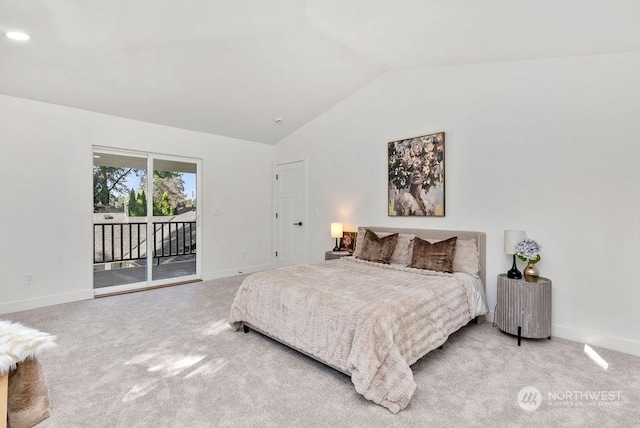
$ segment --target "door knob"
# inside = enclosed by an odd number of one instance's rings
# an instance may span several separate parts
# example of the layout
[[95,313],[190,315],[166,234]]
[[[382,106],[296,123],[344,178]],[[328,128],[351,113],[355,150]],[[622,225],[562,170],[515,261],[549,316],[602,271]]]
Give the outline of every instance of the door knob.
[[303,223],[300,221],[301,222],[293,223],[293,225],[302,226]]

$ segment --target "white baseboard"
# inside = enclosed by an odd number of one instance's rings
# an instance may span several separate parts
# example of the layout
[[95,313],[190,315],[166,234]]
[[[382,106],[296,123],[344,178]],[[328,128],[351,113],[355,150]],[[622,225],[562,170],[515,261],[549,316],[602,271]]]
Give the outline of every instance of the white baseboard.
[[[5,314],[60,304],[83,300],[93,299],[95,290],[93,289],[53,295],[2,303],[0,303],[0,314]],[[258,265],[205,273],[202,274],[202,280],[206,280],[229,277],[244,274],[248,274],[271,269],[273,268],[273,264],[266,264],[262,265]],[[110,290],[111,293],[116,290]]]
[[617,337],[607,336],[601,335],[585,329],[564,326],[556,324],[552,324],[552,335],[557,337],[574,341],[581,343],[613,350],[633,355],[640,356],[640,342],[636,342],[631,340]]
[[[598,347],[604,348],[633,355],[640,356],[640,342],[638,342],[622,338],[601,335],[585,329],[577,328],[556,324],[552,324],[552,336]],[[487,322],[493,322],[494,318],[494,312],[492,311],[487,314]]]
[[248,266],[225,270],[220,271],[208,272],[202,274],[202,280],[209,280],[234,276],[253,273],[261,271],[273,269],[275,265],[271,264],[264,264],[262,265]]
[[0,304],[0,314],[5,314],[38,308],[48,306],[83,300],[93,299],[93,289],[84,290],[68,293],[59,294],[9,302]]

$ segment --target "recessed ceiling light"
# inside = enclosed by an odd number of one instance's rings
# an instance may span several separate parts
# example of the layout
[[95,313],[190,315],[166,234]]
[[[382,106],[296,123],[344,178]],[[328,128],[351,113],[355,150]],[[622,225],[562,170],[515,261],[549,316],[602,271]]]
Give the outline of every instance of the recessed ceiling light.
[[97,159],[101,157],[100,155],[92,155],[94,156],[92,157]]
[[16,31],[11,31],[6,33],[7,37],[13,40],[20,41],[26,41],[30,39],[29,35],[25,33]]

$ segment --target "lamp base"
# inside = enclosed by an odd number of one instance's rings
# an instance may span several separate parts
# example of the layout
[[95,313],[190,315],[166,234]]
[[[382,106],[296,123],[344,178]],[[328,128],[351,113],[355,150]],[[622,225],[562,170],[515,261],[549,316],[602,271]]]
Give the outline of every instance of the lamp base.
[[338,242],[338,238],[336,238],[336,244],[332,251],[336,252],[340,251],[339,245]]
[[522,275],[520,271],[517,268],[516,261],[516,257],[514,253],[513,258],[513,264],[511,269],[507,273],[507,277],[511,279],[522,279]]
[[516,269],[512,269],[507,272],[507,277],[511,279],[522,279],[522,275],[521,272]]

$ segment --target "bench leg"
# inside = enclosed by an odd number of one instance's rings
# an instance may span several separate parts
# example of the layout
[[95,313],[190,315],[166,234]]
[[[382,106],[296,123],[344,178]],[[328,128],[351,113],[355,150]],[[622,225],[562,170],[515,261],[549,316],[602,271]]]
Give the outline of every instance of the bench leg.
[[0,378],[0,428],[6,428],[7,424],[7,414],[8,392],[8,373]]

